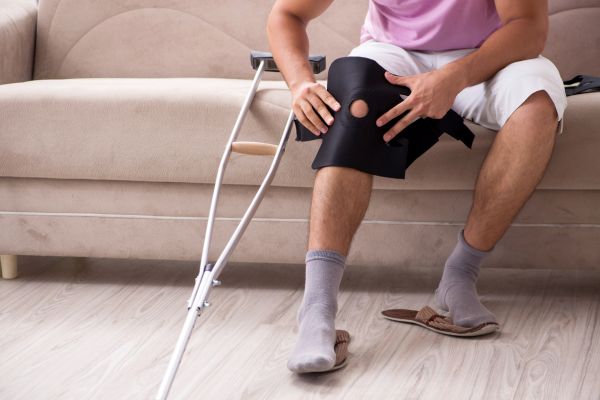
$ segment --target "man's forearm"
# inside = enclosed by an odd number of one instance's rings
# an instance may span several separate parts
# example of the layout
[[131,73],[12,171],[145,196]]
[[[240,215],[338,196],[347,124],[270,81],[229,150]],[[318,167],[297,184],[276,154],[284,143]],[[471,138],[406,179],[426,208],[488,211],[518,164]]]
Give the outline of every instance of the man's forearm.
[[513,62],[536,57],[542,52],[546,39],[546,31],[530,19],[521,18],[510,21],[487,38],[481,47],[464,57],[441,67],[459,81],[462,89],[490,79],[498,71]]
[[292,15],[278,12],[270,14],[267,25],[267,32],[270,48],[276,63],[278,67],[289,87],[291,89],[302,82],[309,81],[316,82],[308,60],[309,42],[304,23],[299,19]]

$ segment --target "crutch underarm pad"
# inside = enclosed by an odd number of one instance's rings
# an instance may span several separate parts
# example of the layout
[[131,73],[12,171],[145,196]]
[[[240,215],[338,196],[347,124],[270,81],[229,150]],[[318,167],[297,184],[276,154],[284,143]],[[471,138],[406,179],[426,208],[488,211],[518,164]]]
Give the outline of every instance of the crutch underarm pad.
[[[329,108],[334,118],[334,123],[328,127],[327,134],[316,136],[295,118],[296,134],[296,141],[323,140],[311,167],[317,169],[327,166],[338,166],[354,168],[370,174],[386,177],[404,179],[406,168],[435,144],[443,133],[447,133],[470,148],[474,139],[473,133],[464,125],[462,117],[451,109],[442,119],[422,118],[412,123],[387,143],[383,140],[383,136],[404,114],[397,117],[381,127],[377,127],[375,120],[403,100],[400,95],[410,95],[410,89],[392,84],[384,76],[385,69],[373,60],[363,57],[350,56],[336,59],[329,68],[327,89],[341,105],[340,110],[336,112]],[[363,117],[356,117],[350,113],[350,105],[356,100],[365,100],[369,112]]]

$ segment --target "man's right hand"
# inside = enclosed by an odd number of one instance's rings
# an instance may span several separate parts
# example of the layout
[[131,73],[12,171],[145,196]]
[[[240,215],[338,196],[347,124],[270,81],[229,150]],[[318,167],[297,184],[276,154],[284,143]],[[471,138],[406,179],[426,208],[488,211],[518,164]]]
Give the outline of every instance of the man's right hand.
[[333,118],[327,107],[328,106],[335,111],[340,110],[340,105],[326,89],[316,81],[308,60],[309,51],[309,45],[306,27],[310,21],[324,12],[334,0],[276,0],[269,15],[267,23],[267,33],[269,41],[269,46],[279,70],[282,74],[292,94],[292,110],[301,124],[318,136],[322,133],[327,132],[327,125],[333,124]]
[[324,86],[317,82],[305,81],[292,88],[291,87],[292,99],[292,109],[299,122],[313,133],[318,136],[322,133],[326,133],[328,129],[323,121],[330,125],[335,121],[327,106],[336,111],[340,110],[340,105],[332,95],[328,92]]

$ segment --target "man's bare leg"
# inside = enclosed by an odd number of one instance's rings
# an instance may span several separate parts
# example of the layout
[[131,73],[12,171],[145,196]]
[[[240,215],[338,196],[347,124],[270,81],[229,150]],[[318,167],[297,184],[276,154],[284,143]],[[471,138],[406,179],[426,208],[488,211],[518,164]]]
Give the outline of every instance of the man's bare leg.
[[309,241],[306,259],[306,277],[304,297],[298,312],[299,333],[296,345],[288,362],[288,368],[295,372],[313,372],[329,370],[335,363],[334,345],[335,341],[335,317],[337,313],[337,295],[344,268],[345,259],[348,253],[352,239],[368,208],[372,186],[372,175],[348,167],[322,167],[316,174],[311,206],[309,229]]
[[541,180],[551,157],[555,141],[557,124],[557,114],[552,101],[544,91],[538,91],[532,95],[509,119],[495,140],[484,162],[477,179],[472,206],[465,228],[465,238],[470,245],[484,251],[489,250],[499,241]]
[[531,95],[511,116],[503,127],[497,134],[478,174],[474,192],[473,201],[464,230],[459,235],[459,242],[447,261],[444,269],[444,273],[436,294],[438,305],[448,311],[456,324],[466,326],[475,326],[487,322],[495,322],[495,317],[479,301],[475,286],[481,260],[489,253],[507,230],[515,217],[529,198],[542,177],[550,160],[555,141],[557,124],[557,115],[554,105],[545,91],[538,91]]
[[372,187],[372,175],[355,169],[331,166],[320,169],[316,175],[310,213],[309,235],[308,250],[323,249],[334,250],[347,257],[352,239],[366,212],[369,203]]

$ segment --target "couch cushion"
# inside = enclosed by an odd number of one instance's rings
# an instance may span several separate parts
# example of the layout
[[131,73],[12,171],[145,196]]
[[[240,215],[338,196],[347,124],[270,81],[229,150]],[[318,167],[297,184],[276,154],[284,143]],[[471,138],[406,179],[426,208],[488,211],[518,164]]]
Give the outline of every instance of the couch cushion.
[[33,1],[22,0],[0,1],[0,84],[25,81],[32,78],[34,48],[37,11]]
[[[251,82],[246,80],[199,78],[173,78],[169,79],[83,79],[34,81],[0,86],[0,175],[10,177],[212,183],[225,145]],[[560,137],[550,167],[540,186],[549,189],[600,189],[600,165],[597,154],[600,143],[596,110],[600,109],[600,92],[570,97],[565,117],[565,132]],[[473,148],[469,150],[445,134],[434,148],[414,163],[407,172],[407,180],[376,177],[375,188],[418,189],[472,189],[480,165],[495,134],[491,131],[472,125],[477,136]],[[282,81],[262,81],[238,139],[278,143],[286,119],[289,114],[290,94]],[[310,166],[321,140],[296,143],[293,131],[273,185],[312,187],[314,172]],[[246,184],[260,184],[272,158],[232,154],[225,177],[225,183]]]

